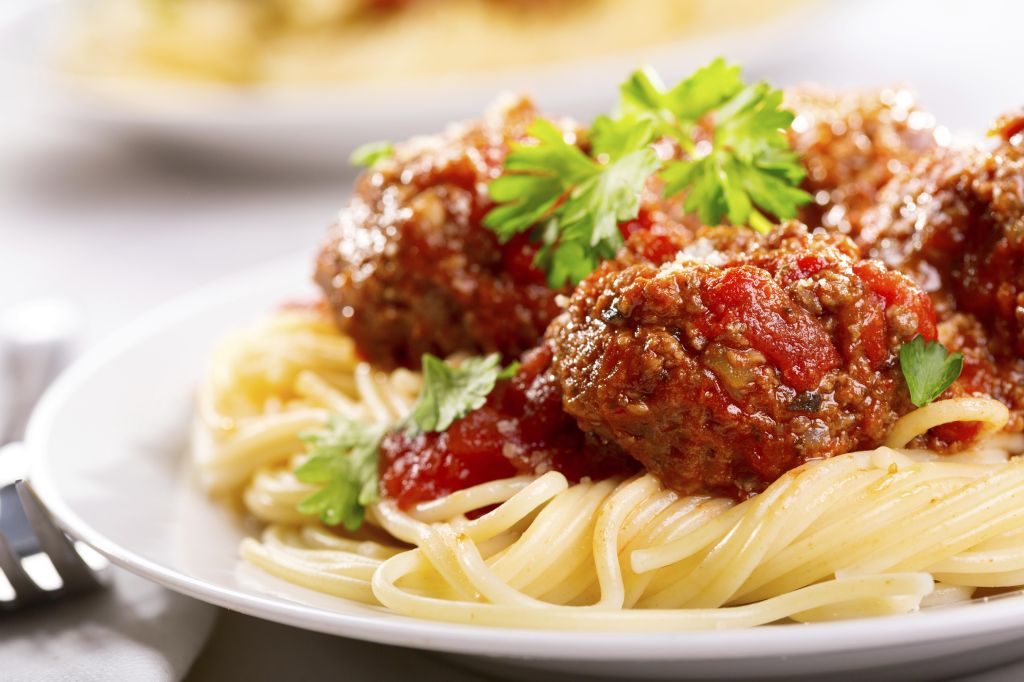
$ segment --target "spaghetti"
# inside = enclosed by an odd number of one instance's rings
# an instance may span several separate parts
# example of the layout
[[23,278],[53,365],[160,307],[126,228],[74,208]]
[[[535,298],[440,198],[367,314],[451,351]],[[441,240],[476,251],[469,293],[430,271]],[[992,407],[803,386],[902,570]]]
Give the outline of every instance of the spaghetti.
[[[291,472],[307,456],[300,432],[322,427],[330,412],[381,423],[392,421],[409,410],[419,388],[419,375],[409,371],[381,372],[358,360],[352,342],[316,311],[288,310],[221,343],[200,393],[196,456],[203,483],[216,494],[239,497],[249,513],[267,524],[261,538],[242,541],[241,557],[273,575],[314,590],[385,607],[413,617],[498,626],[598,630],[679,630],[747,627],[784,620],[814,621],[909,612],[927,605],[967,600],[979,588],[1005,588],[1024,585],[1024,465],[1011,455],[1024,450],[1021,436],[991,435],[970,450],[950,457],[905,448],[914,437],[937,425],[958,421],[978,421],[993,435],[1007,423],[1008,409],[993,399],[961,398],[939,401],[905,415],[896,424],[885,447],[808,463],[785,474],[759,495],[742,502],[706,496],[680,496],[648,474],[571,484],[559,472],[487,482],[405,510],[386,499],[369,506],[365,526],[353,534],[328,527],[296,510],[297,503],[316,488],[298,481]],[[470,512],[494,507],[475,519]]]

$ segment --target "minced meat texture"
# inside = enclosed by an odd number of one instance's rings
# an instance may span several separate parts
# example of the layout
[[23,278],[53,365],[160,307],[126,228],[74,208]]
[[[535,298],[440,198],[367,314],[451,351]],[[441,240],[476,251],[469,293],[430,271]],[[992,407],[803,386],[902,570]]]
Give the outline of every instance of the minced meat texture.
[[993,343],[989,332],[976,316],[966,313],[952,313],[944,315],[938,326],[939,341],[951,352],[960,352],[963,356],[963,368],[957,384],[965,395],[992,396],[1010,408],[1010,419],[1004,430],[1010,432],[1024,431],[1024,360],[1016,356],[995,353],[993,349],[1000,345]]
[[993,149],[941,149],[919,161],[912,169],[894,179],[881,193],[879,206],[867,214],[860,244],[863,251],[912,276],[931,294],[941,316],[948,319],[948,347],[966,352],[965,374],[976,391],[990,394],[1012,408],[1011,431],[1024,428],[1024,315],[1024,114],[1002,118],[997,129],[1007,136]]
[[702,240],[725,247],[725,233],[713,231],[674,258],[656,265],[627,252],[622,259],[606,262],[575,290],[565,311],[547,331],[555,349],[554,369],[564,392],[563,405],[584,430],[616,443],[677,492],[745,496],[760,491],[786,471],[806,461],[879,445],[897,418],[913,409],[898,363],[899,346],[918,335],[935,338],[935,318],[929,298],[911,280],[876,261],[860,260],[855,245],[838,235],[809,234],[803,226],[792,222],[757,244],[746,243],[733,250],[708,249]]
[[808,87],[787,89],[785,104],[797,114],[789,134],[794,150],[801,155],[807,174],[802,187],[814,197],[813,201],[801,209],[800,219],[811,227],[823,227],[854,236],[860,232],[863,212],[875,204],[878,191],[895,175],[904,170],[935,145],[933,117],[917,108],[911,93],[901,89],[885,89],[877,91],[840,93]]
[[[493,206],[486,185],[499,175],[511,143],[524,140],[538,114],[530,102],[520,98],[499,106],[480,122],[456,127],[443,136],[420,138],[399,146],[394,158],[382,162],[359,178],[354,197],[341,213],[319,255],[316,276],[342,331],[354,339],[362,356],[380,367],[417,367],[424,352],[444,357],[459,352],[474,354],[499,352],[509,361],[537,344],[551,319],[557,314],[556,295],[569,293],[571,288],[549,289],[544,274],[532,263],[539,247],[524,233],[503,244],[481,221]],[[682,197],[664,199],[661,179],[652,176],[641,195],[638,217],[619,225],[623,236],[671,225],[681,240],[700,224],[682,210]],[[585,150],[588,144],[585,132],[564,121],[560,125]],[[665,139],[653,144],[661,157],[677,156],[681,151]]]
[[510,142],[522,139],[537,114],[530,101],[521,99],[505,103],[479,122],[454,128],[442,137],[420,138],[399,146],[395,156],[362,175],[350,203],[343,209],[318,257],[316,277],[343,332],[353,337],[361,354],[376,365],[417,367],[423,352],[444,357],[460,351],[472,354],[499,352],[508,360],[533,347],[556,312],[555,297],[559,292],[547,288],[543,273],[532,265],[536,248],[522,235],[503,245],[480,221],[492,206],[485,185],[499,174]]

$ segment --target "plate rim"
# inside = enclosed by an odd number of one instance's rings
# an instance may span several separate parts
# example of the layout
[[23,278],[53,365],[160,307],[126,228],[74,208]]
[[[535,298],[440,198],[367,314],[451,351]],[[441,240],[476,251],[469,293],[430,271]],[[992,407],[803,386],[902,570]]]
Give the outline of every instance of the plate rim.
[[369,615],[336,612],[271,595],[219,586],[144,557],[106,537],[102,530],[91,526],[68,503],[48,469],[48,441],[62,407],[74,398],[79,387],[126,351],[202,311],[227,304],[273,282],[288,282],[309,261],[306,253],[281,258],[198,287],[148,311],[87,350],[47,390],[31,416],[25,441],[31,455],[30,484],[61,527],[126,570],[167,588],[211,604],[286,625],[366,641],[450,653],[524,659],[615,661],[703,661],[810,656],[891,648],[984,636],[1024,625],[1024,596],[992,599],[982,603],[940,608],[921,613],[822,623],[711,631],[633,632],[600,632],[524,629],[468,625],[390,615],[385,619]]

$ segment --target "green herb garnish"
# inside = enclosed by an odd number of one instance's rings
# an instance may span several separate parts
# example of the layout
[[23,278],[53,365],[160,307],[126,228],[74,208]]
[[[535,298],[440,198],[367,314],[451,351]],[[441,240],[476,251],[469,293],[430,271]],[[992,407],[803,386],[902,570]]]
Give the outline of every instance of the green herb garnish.
[[356,148],[348,158],[351,165],[371,168],[381,161],[391,158],[394,154],[394,144],[388,141],[379,141],[364,144]]
[[366,506],[378,498],[378,457],[380,444],[387,430],[386,425],[370,424],[333,414],[325,431],[302,435],[309,446],[311,457],[294,471],[296,478],[305,483],[322,484],[321,488],[303,499],[298,506],[298,512],[305,514],[318,514],[325,524],[332,525],[343,523],[348,530],[354,530],[362,524]]
[[[575,284],[592,271],[600,260],[612,257],[623,242],[617,224],[637,217],[641,192],[650,177],[659,172],[665,182],[666,197],[687,191],[683,207],[713,226],[726,217],[732,223],[766,231],[773,225],[765,212],[781,219],[795,217],[797,208],[812,197],[798,187],[805,173],[797,155],[790,149],[785,131],[793,121],[793,114],[781,108],[782,92],[762,83],[744,85],[737,68],[717,59],[668,90],[650,69],[637,71],[623,84],[617,114],[597,117],[590,129],[590,152],[585,153],[550,122],[538,120],[528,130],[531,141],[513,145],[504,163],[504,173],[489,185],[491,197],[498,205],[485,216],[484,223],[504,240],[527,230],[541,245],[535,263],[547,273],[550,286],[559,287],[567,281]],[[661,138],[673,139],[685,153],[685,159],[659,160],[650,143]],[[709,131],[710,139],[700,143],[701,130]]]
[[908,386],[912,403],[918,407],[923,407],[937,398],[959,377],[963,367],[963,355],[958,352],[951,353],[937,341],[926,341],[919,333],[912,341],[903,344],[899,352],[900,366]]
[[499,355],[495,353],[487,356],[467,359],[458,367],[452,367],[430,354],[422,355],[423,383],[420,394],[407,417],[389,424],[370,424],[336,415],[330,418],[326,430],[302,435],[312,455],[293,472],[300,481],[323,486],[299,502],[298,509],[302,514],[317,514],[326,525],[342,523],[348,530],[355,530],[363,522],[366,506],[379,498],[379,450],[381,442],[387,433],[403,430],[410,436],[430,432],[444,432],[455,421],[483,405],[498,380],[510,378],[518,370],[517,362],[502,369]]
[[504,240],[541,222],[542,245],[536,261],[548,274],[549,284],[557,289],[567,279],[576,282],[595,268],[599,258],[611,258],[622,242],[617,222],[635,217],[639,207],[639,195],[646,180],[658,167],[657,157],[645,139],[638,150],[627,152],[620,138],[614,139],[616,155],[606,154],[608,161],[603,164],[589,157],[576,146],[566,142],[561,131],[548,121],[538,118],[527,131],[538,143],[514,145],[505,162],[505,174],[490,184],[489,190],[494,201],[503,203],[485,216],[484,223]]
[[447,430],[455,420],[484,405],[497,380],[512,377],[519,366],[516,362],[503,369],[500,365],[500,356],[496,353],[487,356],[467,359],[458,367],[451,367],[436,357],[428,354],[422,357],[423,381],[421,392],[406,421],[407,432],[414,434],[425,432],[442,432]]
[[[683,204],[686,210],[698,214],[703,223],[713,225],[719,223],[724,215],[733,225],[747,225],[761,232],[768,232],[773,224],[761,211],[782,219],[795,217],[798,207],[812,198],[798,186],[806,174],[797,154],[791,151],[785,131],[794,119],[793,113],[781,108],[783,93],[762,82],[738,89],[728,100],[699,115],[710,115],[712,120],[712,146],[710,152],[702,156],[695,154],[688,159],[669,161],[661,174],[666,183],[665,195],[672,195],[690,189]],[[677,137],[685,151],[685,137]]]

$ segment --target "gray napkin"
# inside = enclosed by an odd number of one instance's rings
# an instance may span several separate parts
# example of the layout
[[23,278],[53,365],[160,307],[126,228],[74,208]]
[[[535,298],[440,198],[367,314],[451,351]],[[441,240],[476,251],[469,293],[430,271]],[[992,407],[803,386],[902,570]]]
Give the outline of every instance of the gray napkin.
[[128,680],[177,681],[185,676],[209,635],[217,610],[212,606],[172,592],[120,569],[112,568],[110,588],[26,611],[0,616],[0,676],[2,680],[44,682]]

